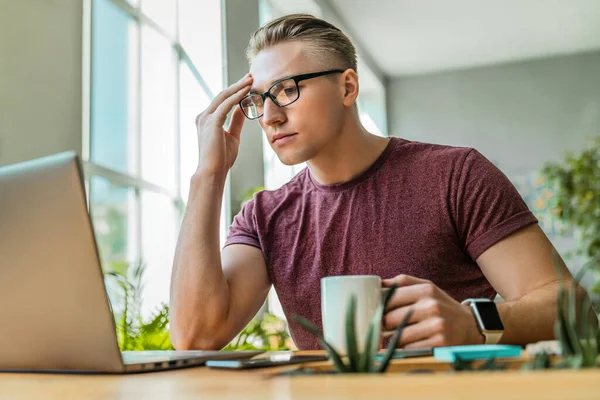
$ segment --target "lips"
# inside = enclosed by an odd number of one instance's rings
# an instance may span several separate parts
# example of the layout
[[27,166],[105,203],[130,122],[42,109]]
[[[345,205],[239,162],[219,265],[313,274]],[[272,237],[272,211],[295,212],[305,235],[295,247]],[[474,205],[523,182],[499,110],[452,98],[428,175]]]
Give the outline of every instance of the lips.
[[272,138],[272,143],[274,143],[281,139],[292,136],[296,135],[296,133],[276,133]]

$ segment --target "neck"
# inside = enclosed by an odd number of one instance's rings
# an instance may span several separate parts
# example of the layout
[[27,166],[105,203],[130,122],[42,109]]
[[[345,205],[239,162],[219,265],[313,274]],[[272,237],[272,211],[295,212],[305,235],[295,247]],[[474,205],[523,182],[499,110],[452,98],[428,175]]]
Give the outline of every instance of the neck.
[[325,185],[336,184],[349,181],[358,176],[370,167],[382,153],[389,142],[389,138],[383,138],[372,134],[365,130],[356,118],[351,118],[344,126],[339,135],[320,151],[318,155],[306,163],[313,178],[318,182]]

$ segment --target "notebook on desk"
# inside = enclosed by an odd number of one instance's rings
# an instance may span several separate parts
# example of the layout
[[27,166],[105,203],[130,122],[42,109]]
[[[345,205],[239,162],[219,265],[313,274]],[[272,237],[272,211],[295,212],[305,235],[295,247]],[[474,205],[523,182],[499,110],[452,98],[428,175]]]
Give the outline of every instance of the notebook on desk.
[[81,163],[75,153],[67,152],[11,166],[0,168],[0,303],[2,307],[2,323],[0,327],[0,371],[104,373],[124,373],[162,370],[202,365],[209,359],[241,359],[251,357],[261,352],[182,351],[152,352],[119,352],[114,320],[106,290],[91,221],[88,214]]

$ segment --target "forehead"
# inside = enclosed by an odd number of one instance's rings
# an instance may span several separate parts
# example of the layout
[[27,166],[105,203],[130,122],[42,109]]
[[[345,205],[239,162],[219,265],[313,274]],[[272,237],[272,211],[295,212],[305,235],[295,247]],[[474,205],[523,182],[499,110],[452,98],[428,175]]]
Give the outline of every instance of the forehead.
[[286,77],[304,73],[315,72],[319,70],[318,62],[308,54],[305,44],[298,41],[292,41],[288,42],[284,42],[260,51],[254,59],[250,68],[250,72],[254,79],[252,87],[253,91],[264,91],[268,89],[274,81]]

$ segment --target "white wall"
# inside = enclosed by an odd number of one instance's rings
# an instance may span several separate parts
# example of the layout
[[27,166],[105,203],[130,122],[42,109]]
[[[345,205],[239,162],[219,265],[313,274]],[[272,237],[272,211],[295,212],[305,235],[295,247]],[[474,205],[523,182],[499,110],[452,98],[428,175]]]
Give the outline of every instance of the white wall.
[[0,0],[0,166],[66,150],[74,150],[81,153],[82,137],[82,0]]
[[509,175],[520,174],[539,168],[544,161],[561,159],[565,151],[584,148],[587,136],[600,135],[600,52],[428,75],[391,79],[388,98],[389,122],[391,131],[394,135],[414,140],[476,147]]

